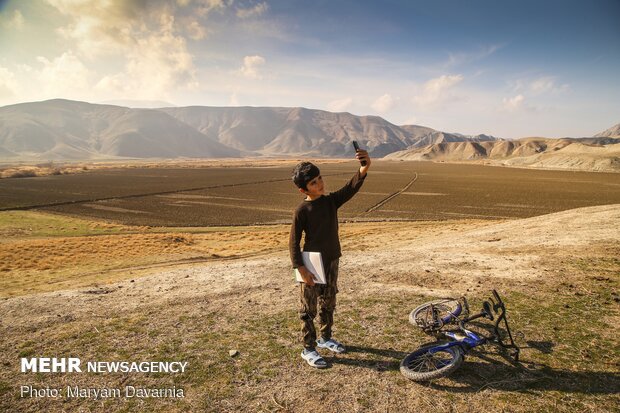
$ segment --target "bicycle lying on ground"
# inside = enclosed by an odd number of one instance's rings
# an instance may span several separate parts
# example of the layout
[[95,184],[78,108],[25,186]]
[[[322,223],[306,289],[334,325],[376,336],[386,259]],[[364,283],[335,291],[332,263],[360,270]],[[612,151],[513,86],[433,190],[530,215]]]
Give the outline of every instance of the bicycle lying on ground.
[[[406,356],[400,364],[400,371],[406,377],[415,381],[427,381],[446,376],[459,368],[463,361],[464,355],[474,347],[493,342],[504,348],[510,349],[510,355],[516,363],[519,358],[519,348],[514,341],[508,325],[505,306],[497,291],[492,290],[493,297],[482,303],[482,310],[478,313],[470,316],[468,303],[465,297],[458,299],[444,299],[426,303],[416,308],[410,313],[409,320],[413,325],[420,328],[426,333],[435,336],[438,341],[423,346]],[[492,334],[488,335],[477,334],[467,329],[466,324],[474,320],[484,318],[494,321]],[[504,321],[505,333],[500,332],[499,327],[500,322]],[[505,342],[507,336],[509,343]],[[452,326],[457,328],[448,329]]]

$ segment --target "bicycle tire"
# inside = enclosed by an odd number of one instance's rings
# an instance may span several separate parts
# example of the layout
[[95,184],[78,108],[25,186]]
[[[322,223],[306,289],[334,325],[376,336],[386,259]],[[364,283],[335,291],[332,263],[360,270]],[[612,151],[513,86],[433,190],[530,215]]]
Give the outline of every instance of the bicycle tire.
[[400,372],[407,378],[413,381],[428,381],[444,377],[450,374],[460,367],[463,361],[463,351],[460,346],[454,346],[443,349],[431,354],[429,350],[445,344],[447,342],[436,342],[419,348],[405,357],[400,364]]
[[[458,300],[449,298],[424,303],[412,310],[409,316],[409,322],[413,325],[424,329],[427,328],[440,328],[443,324],[447,324],[461,314],[462,306]],[[434,310],[438,312],[437,317],[441,321],[441,325],[435,325],[435,319],[430,311],[431,305]]]

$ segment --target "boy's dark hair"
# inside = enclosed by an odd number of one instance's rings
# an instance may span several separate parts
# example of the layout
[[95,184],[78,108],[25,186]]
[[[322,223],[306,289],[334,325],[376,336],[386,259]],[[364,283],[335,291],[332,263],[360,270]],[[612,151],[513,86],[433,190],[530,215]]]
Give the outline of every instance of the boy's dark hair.
[[320,171],[318,167],[310,162],[301,162],[294,168],[293,172],[292,179],[296,186],[304,190],[307,190],[307,183],[313,179],[320,175]]

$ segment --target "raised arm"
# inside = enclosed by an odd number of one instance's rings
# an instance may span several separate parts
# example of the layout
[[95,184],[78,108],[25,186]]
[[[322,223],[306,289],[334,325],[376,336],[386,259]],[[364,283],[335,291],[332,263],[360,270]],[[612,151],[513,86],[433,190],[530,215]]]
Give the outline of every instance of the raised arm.
[[349,200],[358,192],[362,185],[366,176],[371,163],[370,158],[367,151],[359,149],[356,154],[356,158],[361,161],[366,161],[366,165],[360,167],[356,173],[347,184],[338,190],[330,194],[329,196],[333,197],[335,203],[338,208]]

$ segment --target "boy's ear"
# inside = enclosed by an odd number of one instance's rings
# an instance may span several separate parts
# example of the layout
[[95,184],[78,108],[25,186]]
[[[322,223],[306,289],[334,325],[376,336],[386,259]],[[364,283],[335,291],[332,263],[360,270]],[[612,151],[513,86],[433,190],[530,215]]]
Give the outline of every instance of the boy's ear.
[[298,188],[301,193],[305,195],[307,195],[307,191],[302,188]]

